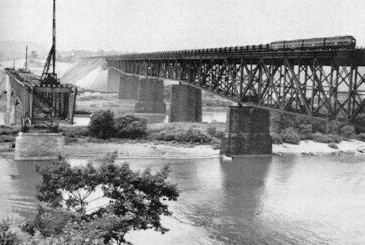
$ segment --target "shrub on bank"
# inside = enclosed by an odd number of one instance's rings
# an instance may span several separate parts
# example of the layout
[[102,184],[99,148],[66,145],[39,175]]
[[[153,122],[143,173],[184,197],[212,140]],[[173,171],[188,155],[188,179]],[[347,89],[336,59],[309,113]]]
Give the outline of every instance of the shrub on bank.
[[330,143],[329,142],[328,147],[335,149],[338,149],[339,148],[337,144],[335,143]]
[[223,131],[219,131],[215,128],[217,127],[211,126],[207,128],[207,132],[210,136],[215,137],[219,139],[222,139],[224,137],[224,133]]
[[208,143],[212,142],[212,137],[206,133],[199,129],[191,128],[191,127],[187,129],[188,130],[182,128],[176,129],[167,129],[162,131],[157,134],[155,138],[158,140],[165,141],[175,141],[179,142],[196,143]]
[[365,133],[361,133],[357,135],[356,138],[361,141],[364,141],[365,143]]
[[283,142],[293,144],[299,144],[300,142],[300,138],[298,134],[294,128],[290,127],[286,129],[285,129],[282,134],[283,136]]
[[282,144],[283,142],[283,136],[280,134],[272,134],[272,143],[275,144]]
[[88,128],[90,135],[98,138],[105,139],[112,138],[110,137],[114,136],[115,131],[114,126],[114,116],[113,112],[109,110],[105,111],[101,110],[94,113],[91,118]]
[[312,125],[310,124],[300,124],[299,127],[299,132],[301,140],[304,140],[311,139],[312,131]]
[[325,125],[325,133],[328,134],[338,134],[342,124],[341,122],[334,120],[332,121],[326,122]]
[[214,136],[216,133],[216,127],[212,126],[211,126],[207,128],[207,133],[212,136]]
[[114,127],[116,132],[116,137],[121,138],[131,138],[133,139],[145,136],[147,133],[146,134],[147,128],[147,120],[142,118],[138,118],[131,115],[127,115],[125,116],[119,117],[115,119]]
[[336,134],[331,134],[327,135],[317,132],[313,134],[312,135],[312,140],[316,142],[323,143],[339,143],[343,140],[342,137]]
[[354,138],[355,136],[355,130],[353,126],[347,125],[341,128],[341,135],[346,138]]

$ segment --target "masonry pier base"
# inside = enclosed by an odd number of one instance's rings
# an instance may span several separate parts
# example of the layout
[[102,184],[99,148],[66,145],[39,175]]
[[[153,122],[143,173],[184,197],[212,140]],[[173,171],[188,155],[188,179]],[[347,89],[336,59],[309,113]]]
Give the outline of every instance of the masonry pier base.
[[140,77],[138,84],[138,100],[135,105],[135,112],[140,113],[151,113],[162,114],[166,113],[166,106],[164,100],[164,87],[163,80],[154,78],[148,78]]
[[169,122],[202,122],[202,94],[201,89],[196,88],[188,85],[173,85],[171,95],[171,102]]
[[107,72],[107,92],[118,92],[119,90],[121,75],[120,73],[113,69],[108,69]]
[[26,133],[20,132],[16,138],[15,147],[15,160],[56,160],[63,153],[63,149],[65,141],[64,136],[59,133],[54,133],[32,132]]
[[130,100],[137,100],[138,98],[138,91],[139,77],[134,75],[121,74],[120,76],[119,95],[119,99]]
[[222,140],[221,153],[233,157],[256,155],[272,155],[272,140],[270,134],[270,112],[267,110],[247,106],[241,107],[233,106],[229,108],[227,113],[226,134],[225,138]]

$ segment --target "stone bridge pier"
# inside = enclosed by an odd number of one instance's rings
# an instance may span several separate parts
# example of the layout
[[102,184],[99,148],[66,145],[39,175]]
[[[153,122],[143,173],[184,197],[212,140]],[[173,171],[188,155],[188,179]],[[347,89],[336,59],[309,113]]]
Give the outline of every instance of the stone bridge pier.
[[124,73],[120,73],[120,80],[119,91],[118,96],[119,94],[119,99],[130,100],[137,100],[138,98],[138,91],[139,77],[135,75],[126,74]]
[[197,88],[187,85],[173,85],[172,84],[170,113],[169,122],[202,122],[202,93],[201,89]]
[[146,77],[140,77],[138,80],[138,99],[135,105],[135,112],[140,113],[155,113],[162,114],[166,113],[166,106],[164,100],[164,84],[162,79]]
[[117,71],[113,69],[108,69],[107,72],[107,91],[110,92],[118,92],[118,91],[120,87],[120,82],[121,76],[120,72]]
[[221,153],[233,157],[238,156],[261,155],[272,155],[272,140],[270,134],[270,112],[264,109],[247,106],[239,107],[241,106],[231,106],[228,110],[227,114],[226,133],[221,146]]

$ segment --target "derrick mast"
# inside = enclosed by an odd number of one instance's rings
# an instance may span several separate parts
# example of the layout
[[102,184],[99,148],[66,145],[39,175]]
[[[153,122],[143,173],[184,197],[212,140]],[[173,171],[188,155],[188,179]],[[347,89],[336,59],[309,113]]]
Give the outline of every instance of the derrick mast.
[[[57,77],[56,68],[56,5],[55,0],[53,0],[53,21],[52,30],[53,28],[52,35],[52,46],[49,53],[42,73],[41,82],[42,85],[56,85],[60,84],[59,81]],[[52,72],[48,71],[50,70],[51,63],[52,61]]]

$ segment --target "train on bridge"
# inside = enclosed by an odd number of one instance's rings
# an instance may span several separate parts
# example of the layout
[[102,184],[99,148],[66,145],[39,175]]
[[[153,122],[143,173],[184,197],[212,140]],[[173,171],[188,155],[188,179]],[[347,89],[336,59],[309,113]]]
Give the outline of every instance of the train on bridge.
[[204,55],[219,54],[223,55],[232,54],[236,54],[252,52],[279,51],[294,51],[303,52],[316,50],[320,51],[331,50],[329,51],[344,50],[348,50],[355,49],[356,45],[356,41],[355,37],[347,35],[349,36],[340,36],[319,38],[301,39],[294,40],[276,41],[267,44],[251,45],[231,47],[186,50],[144,53],[129,54],[123,55],[124,57],[155,56],[161,56],[192,55]]

